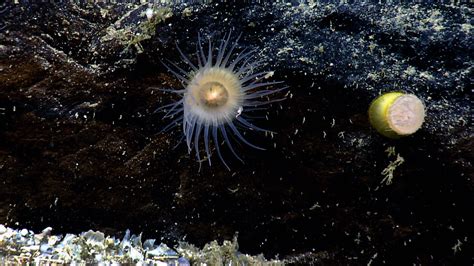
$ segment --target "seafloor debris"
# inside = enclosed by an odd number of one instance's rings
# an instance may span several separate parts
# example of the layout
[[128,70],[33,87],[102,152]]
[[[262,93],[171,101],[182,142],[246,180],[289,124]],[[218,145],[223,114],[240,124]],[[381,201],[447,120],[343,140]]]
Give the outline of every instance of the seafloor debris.
[[102,232],[89,230],[78,235],[73,234],[59,235],[51,235],[52,228],[48,227],[36,235],[33,231],[25,229],[17,230],[0,225],[0,263],[9,262],[33,262],[37,264],[48,263],[64,264],[73,262],[78,263],[138,263],[138,262],[159,264],[159,262],[165,263],[169,265],[189,265],[189,261],[185,258],[180,257],[178,253],[164,244],[155,245],[155,239],[150,239],[142,242],[141,235],[130,235],[130,231],[127,230],[122,240],[118,239],[114,237],[106,236]]
[[[129,263],[143,263],[147,265],[174,265],[185,266],[194,263],[210,263],[219,261],[224,264],[246,262],[262,263],[266,261],[262,256],[254,257],[242,254],[237,251],[238,244],[235,238],[233,242],[225,241],[222,246],[214,242],[205,246],[202,250],[185,243],[180,243],[177,248],[178,252],[170,248],[165,244],[155,245],[155,239],[149,239],[142,242],[142,235],[131,235],[128,229],[122,240],[109,236],[105,236],[103,232],[89,230],[80,234],[53,235],[51,227],[46,228],[39,234],[27,229],[16,230],[0,224],[0,264],[33,262],[38,265],[47,264],[64,264],[77,263],[81,264],[96,263],[116,264]],[[269,263],[276,265],[281,263],[274,261]]]

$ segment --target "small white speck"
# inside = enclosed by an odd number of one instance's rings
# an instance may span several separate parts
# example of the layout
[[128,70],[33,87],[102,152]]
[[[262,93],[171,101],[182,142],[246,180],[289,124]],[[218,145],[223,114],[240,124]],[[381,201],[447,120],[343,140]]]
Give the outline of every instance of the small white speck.
[[270,71],[263,77],[266,79],[267,79],[273,76],[275,72],[274,71]]
[[338,137],[342,139],[344,139],[344,135],[345,133],[346,132],[342,131],[338,133]]
[[147,18],[147,19],[151,19],[153,17],[154,13],[154,12],[152,8],[148,8],[145,13]]
[[458,239],[456,244],[452,247],[452,250],[454,251],[454,255],[455,254],[460,251],[461,251],[461,247],[463,243]]
[[243,106],[240,106],[237,111],[236,118],[238,117],[242,114],[243,110]]

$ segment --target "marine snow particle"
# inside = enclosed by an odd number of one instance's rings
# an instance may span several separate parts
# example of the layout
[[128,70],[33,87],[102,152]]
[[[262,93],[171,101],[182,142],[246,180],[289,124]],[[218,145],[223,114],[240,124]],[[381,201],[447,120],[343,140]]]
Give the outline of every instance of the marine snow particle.
[[369,108],[369,119],[372,126],[381,134],[389,138],[397,138],[415,133],[423,125],[425,114],[425,107],[423,103],[419,98],[412,94],[407,94],[400,92],[389,92],[377,97],[371,104]]
[[147,18],[148,20],[149,18],[149,20],[153,18],[154,12],[155,11],[151,8],[147,8],[145,12],[145,14]]
[[189,154],[194,149],[197,161],[201,162],[199,144],[202,138],[207,159],[211,166],[211,150],[210,141],[212,137],[218,156],[225,166],[230,169],[222,157],[220,146],[220,137],[237,159],[242,160],[237,154],[231,142],[232,138],[256,149],[263,149],[247,141],[241,133],[241,128],[266,132],[266,130],[256,126],[251,122],[252,118],[246,114],[262,109],[262,107],[271,103],[283,100],[285,98],[271,99],[267,97],[287,88],[267,88],[282,83],[273,81],[262,82],[273,71],[254,72],[262,63],[254,59],[255,50],[245,49],[238,53],[235,52],[240,36],[231,42],[231,33],[224,36],[217,48],[209,38],[207,51],[203,48],[201,36],[198,34],[198,41],[196,50],[197,64],[193,63],[177,46],[183,62],[192,70],[188,72],[172,62],[168,61],[174,68],[164,64],[181,82],[183,89],[177,90],[163,90],[177,94],[181,97],[174,103],[158,108],[167,111],[165,118],[176,118],[163,130],[168,130],[181,123]]

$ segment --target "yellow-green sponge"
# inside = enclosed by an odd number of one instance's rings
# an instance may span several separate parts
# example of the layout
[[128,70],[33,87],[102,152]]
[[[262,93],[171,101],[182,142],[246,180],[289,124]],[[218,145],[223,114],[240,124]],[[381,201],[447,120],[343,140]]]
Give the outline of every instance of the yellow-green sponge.
[[369,119],[372,126],[381,134],[389,138],[397,138],[415,133],[423,124],[425,115],[425,108],[423,103],[419,98],[412,94],[406,94],[402,92],[390,92],[381,95],[372,102],[369,108]]

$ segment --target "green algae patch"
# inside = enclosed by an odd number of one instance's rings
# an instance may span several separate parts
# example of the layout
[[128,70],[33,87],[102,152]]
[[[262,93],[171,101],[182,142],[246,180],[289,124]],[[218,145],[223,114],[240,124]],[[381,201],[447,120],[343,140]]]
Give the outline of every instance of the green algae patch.
[[127,25],[123,25],[122,22],[134,12],[138,11],[139,9],[143,9],[143,4],[127,13],[115,23],[107,28],[107,32],[105,36],[100,39],[104,42],[115,41],[120,43],[124,48],[125,51],[133,47],[136,49],[137,53],[143,53],[144,49],[141,43],[146,40],[151,39],[156,33],[157,24],[158,25],[174,15],[170,7],[157,7],[149,8],[142,12],[140,16],[141,20],[135,22]]

